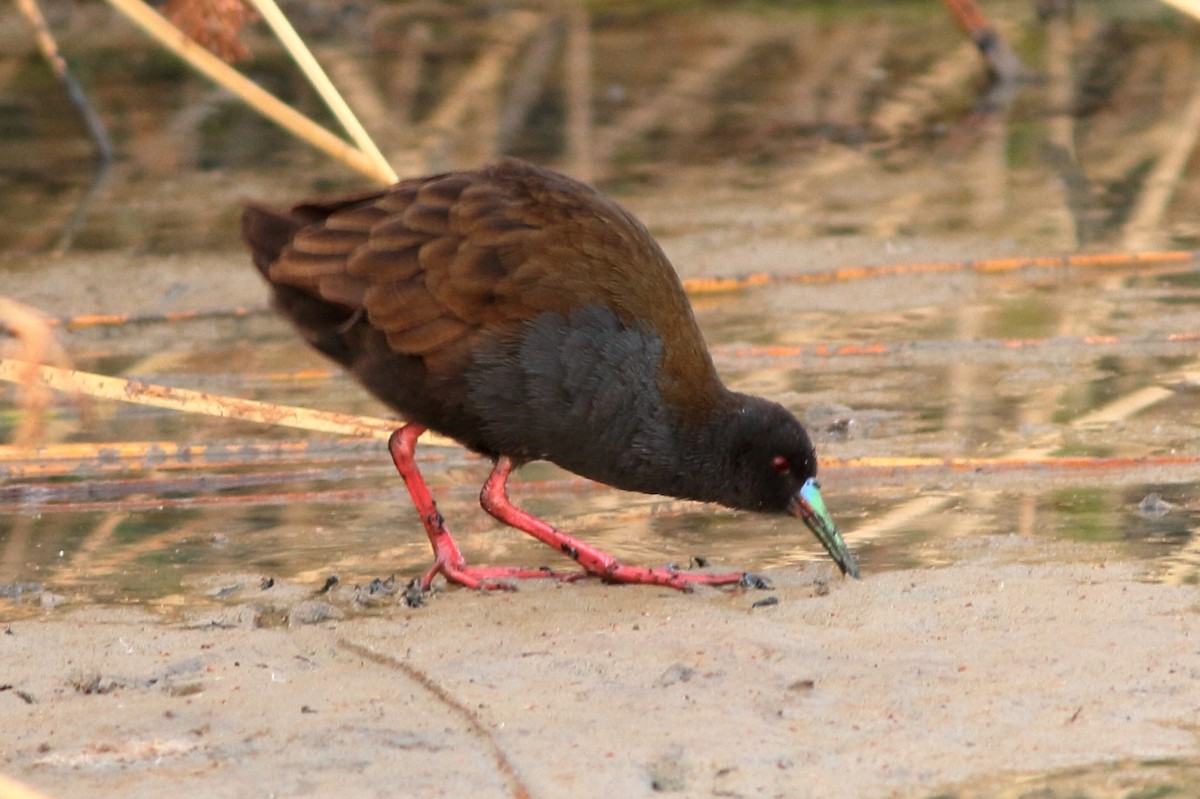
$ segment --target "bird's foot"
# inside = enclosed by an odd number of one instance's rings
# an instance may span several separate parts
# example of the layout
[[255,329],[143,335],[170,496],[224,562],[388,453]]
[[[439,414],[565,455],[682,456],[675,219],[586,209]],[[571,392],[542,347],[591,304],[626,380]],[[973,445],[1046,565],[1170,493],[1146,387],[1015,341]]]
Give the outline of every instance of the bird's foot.
[[614,583],[653,585],[668,587],[687,592],[692,591],[696,585],[706,585],[715,586],[743,584],[744,573],[713,574],[705,573],[682,572],[669,568],[650,568],[630,566],[612,560],[593,573],[607,582]]
[[739,585],[744,588],[750,588],[760,590],[772,590],[774,587],[770,580],[760,575],[749,572],[741,573],[741,578],[739,581]]
[[438,558],[433,565],[421,579],[420,584],[424,592],[429,590],[435,577],[440,574],[449,582],[468,588],[482,590],[516,590],[516,586],[507,580],[536,579],[554,579],[566,582],[574,581],[588,576],[586,571],[562,572],[554,571],[547,568],[532,569],[517,567],[493,566],[469,566],[459,558],[457,562],[446,559]]
[[575,560],[585,571],[579,576],[592,575],[610,583],[642,584],[668,587],[683,591],[691,591],[695,585],[728,585],[741,583],[743,574],[715,574],[684,572],[671,568],[650,568],[630,566],[621,563],[612,555],[553,526],[512,504],[507,495],[506,483],[515,465],[510,458],[500,457],[481,493],[481,504],[487,512],[499,520],[530,535],[555,550]]
[[585,570],[566,572],[554,571],[547,568],[533,569],[499,566],[469,566],[462,562],[454,563],[438,559],[419,581],[421,591],[430,591],[434,579],[440,574],[449,582],[467,588],[488,591],[496,590],[507,591],[517,590],[511,580],[536,579],[552,579],[564,582],[572,582],[591,577],[597,577],[608,583],[654,585],[690,592],[698,585],[720,586],[763,587],[762,582],[745,573],[714,574],[681,572],[671,568],[649,568],[626,565],[613,561],[593,571]]
[[[389,440],[389,448],[396,466],[405,482],[427,533],[434,552],[434,563],[416,584],[421,592],[428,592],[439,573],[452,583],[477,590],[515,590],[515,586],[504,580],[538,578],[549,578],[570,581],[587,575],[583,572],[562,573],[544,569],[530,569],[515,567],[478,567],[468,566],[436,505],[415,461],[415,445],[424,428],[415,424],[408,424],[394,432]],[[413,600],[406,596],[406,601],[412,604]]]

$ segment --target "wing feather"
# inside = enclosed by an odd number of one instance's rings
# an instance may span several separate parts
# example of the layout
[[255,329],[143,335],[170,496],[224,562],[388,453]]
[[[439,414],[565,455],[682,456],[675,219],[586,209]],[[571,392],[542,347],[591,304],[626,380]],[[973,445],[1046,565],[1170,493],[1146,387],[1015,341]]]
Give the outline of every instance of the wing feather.
[[511,159],[481,170],[406,180],[382,191],[302,204],[292,210],[299,230],[270,268],[271,281],[304,289],[332,303],[365,312],[362,322],[379,330],[395,353],[423,358],[430,371],[450,366],[482,332],[552,311],[567,314],[579,303],[602,303],[631,324],[654,326],[665,340],[676,339],[675,349],[689,353],[677,371],[712,370],[693,316],[670,265],[645,228],[621,208],[588,187],[552,172]]

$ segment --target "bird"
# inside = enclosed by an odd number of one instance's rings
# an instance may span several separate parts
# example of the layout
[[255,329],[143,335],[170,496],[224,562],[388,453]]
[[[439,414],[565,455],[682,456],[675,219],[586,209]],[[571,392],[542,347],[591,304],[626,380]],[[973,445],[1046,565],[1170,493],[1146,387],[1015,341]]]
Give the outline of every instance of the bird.
[[[619,204],[592,186],[545,167],[507,157],[483,167],[403,180],[389,187],[302,202],[284,211],[251,200],[243,204],[242,233],[256,267],[269,284],[273,305],[314,348],[340,365],[403,419],[387,445],[419,515],[434,553],[434,562],[419,582],[428,591],[439,573],[450,583],[481,589],[511,588],[515,579],[550,576],[570,580],[591,575],[611,583],[645,584],[689,590],[696,585],[735,585],[746,576],[631,565],[519,508],[508,499],[507,484],[516,467],[542,459],[593,481],[631,491],[716,503],[735,509],[800,517],[844,574],[859,579],[859,568],[825,505],[816,479],[818,463],[811,437],[792,413],[773,401],[732,391],[719,378],[679,276],[646,227]],[[416,439],[429,428],[494,462],[479,498],[485,512],[575,560],[582,570],[562,571],[467,564],[415,463]]]

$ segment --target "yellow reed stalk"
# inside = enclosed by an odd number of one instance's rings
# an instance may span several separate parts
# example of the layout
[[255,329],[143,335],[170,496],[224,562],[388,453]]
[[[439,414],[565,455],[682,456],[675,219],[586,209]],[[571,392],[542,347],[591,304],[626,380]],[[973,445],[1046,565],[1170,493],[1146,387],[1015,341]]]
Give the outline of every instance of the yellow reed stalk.
[[334,134],[317,124],[267,92],[220,59],[193,41],[169,21],[140,0],[107,0],[110,4],[162,45],[173,52],[202,74],[232,92],[253,108],[294,135],[365,175],[383,184],[394,183],[395,176],[390,169],[382,170],[375,160]]
[[1166,4],[1171,6],[1183,13],[1187,14],[1200,21],[1200,0],[1161,0]]
[[397,175],[301,38],[273,0],[250,0],[312,85],[362,153],[372,161],[378,175],[383,176],[386,185],[398,181]]
[[[0,359],[0,381],[17,383],[27,379],[31,373],[47,387],[60,391],[198,414],[345,436],[387,440],[401,422],[379,418],[352,415],[287,406],[141,382],[74,370],[38,365],[12,359]],[[436,444],[449,444],[448,438],[431,437],[424,440]]]

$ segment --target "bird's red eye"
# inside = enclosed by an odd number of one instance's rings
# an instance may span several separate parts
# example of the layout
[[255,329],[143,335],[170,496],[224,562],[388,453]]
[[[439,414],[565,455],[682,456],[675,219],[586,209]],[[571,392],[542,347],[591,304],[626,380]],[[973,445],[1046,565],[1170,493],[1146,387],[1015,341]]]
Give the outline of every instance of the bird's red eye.
[[771,462],[771,467],[775,472],[783,474],[790,470],[790,464],[787,458],[781,455],[776,455]]

